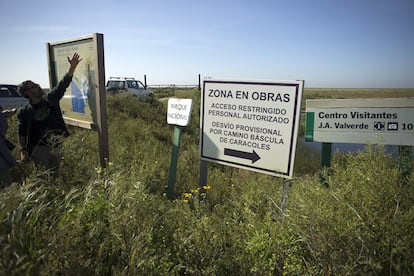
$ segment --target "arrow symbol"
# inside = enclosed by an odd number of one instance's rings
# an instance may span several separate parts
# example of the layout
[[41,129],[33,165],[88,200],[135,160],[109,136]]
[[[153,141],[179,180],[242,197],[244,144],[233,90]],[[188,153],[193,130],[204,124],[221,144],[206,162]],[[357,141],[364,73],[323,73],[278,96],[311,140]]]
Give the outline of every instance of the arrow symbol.
[[259,155],[253,150],[253,153],[241,151],[225,148],[224,151],[224,155],[226,155],[241,158],[251,160],[253,164],[254,163],[260,159],[261,159]]

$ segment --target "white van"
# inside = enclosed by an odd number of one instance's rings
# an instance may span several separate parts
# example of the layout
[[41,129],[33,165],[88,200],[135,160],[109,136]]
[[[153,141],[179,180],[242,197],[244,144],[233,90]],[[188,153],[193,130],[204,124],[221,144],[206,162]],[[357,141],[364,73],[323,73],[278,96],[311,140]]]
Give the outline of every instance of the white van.
[[137,80],[133,78],[119,77],[109,77],[111,78],[107,81],[106,88],[107,93],[114,95],[114,94],[118,94],[126,96],[129,95],[136,96],[141,100],[145,100],[152,99],[154,95],[153,96],[153,91],[149,89],[145,89],[145,88],[141,81]]

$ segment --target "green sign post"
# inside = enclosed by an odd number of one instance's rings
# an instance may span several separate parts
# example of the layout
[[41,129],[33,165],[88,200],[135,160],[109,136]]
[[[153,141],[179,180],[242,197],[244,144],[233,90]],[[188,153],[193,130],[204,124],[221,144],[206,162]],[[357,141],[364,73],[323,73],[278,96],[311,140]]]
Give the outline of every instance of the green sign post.
[[398,163],[399,179],[400,184],[407,184],[412,172],[412,156],[413,152],[412,151],[412,147],[408,146],[400,146],[399,149]]
[[167,196],[171,201],[174,197],[174,187],[176,178],[176,174],[178,161],[178,156],[180,144],[180,139],[183,126],[187,126],[189,124],[192,106],[192,99],[184,99],[170,98],[168,102],[167,123],[175,125],[173,140],[172,154],[169,175],[167,191]]
[[173,144],[171,161],[169,175],[167,192],[167,196],[169,199],[173,199],[174,195],[174,187],[175,183],[176,175],[178,160],[178,156],[180,144],[181,131],[182,127],[178,126],[176,126],[174,131]]

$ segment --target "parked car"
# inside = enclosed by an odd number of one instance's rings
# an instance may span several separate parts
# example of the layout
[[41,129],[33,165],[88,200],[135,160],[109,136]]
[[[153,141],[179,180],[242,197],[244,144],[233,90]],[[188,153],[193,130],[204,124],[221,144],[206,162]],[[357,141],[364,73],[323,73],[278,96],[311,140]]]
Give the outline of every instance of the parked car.
[[1,105],[4,109],[6,108],[19,107],[25,105],[29,103],[28,99],[23,97],[18,93],[18,89],[17,85],[5,84],[0,84],[0,107]]
[[109,77],[111,78],[107,81],[106,88],[107,93],[112,95],[119,94],[125,96],[129,95],[138,97],[141,100],[152,100],[154,96],[153,91],[145,88],[141,81],[137,80],[133,78],[119,77]]

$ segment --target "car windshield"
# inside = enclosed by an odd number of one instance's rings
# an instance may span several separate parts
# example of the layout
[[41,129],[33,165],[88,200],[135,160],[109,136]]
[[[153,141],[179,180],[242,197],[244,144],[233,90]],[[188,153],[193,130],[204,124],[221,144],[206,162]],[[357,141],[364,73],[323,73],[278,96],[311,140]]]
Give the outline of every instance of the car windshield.
[[144,84],[143,86],[142,82],[138,81],[139,90],[140,89],[145,89]]
[[10,92],[13,98],[14,97],[18,97],[22,96],[18,93],[17,88],[18,87],[9,87]]
[[17,91],[17,88],[13,86],[2,86],[0,89],[0,96],[3,97],[20,97],[20,95]]

